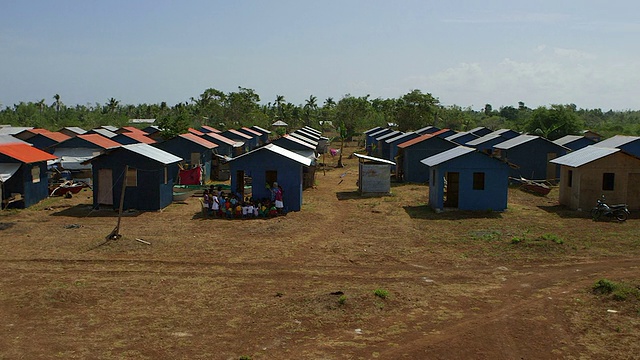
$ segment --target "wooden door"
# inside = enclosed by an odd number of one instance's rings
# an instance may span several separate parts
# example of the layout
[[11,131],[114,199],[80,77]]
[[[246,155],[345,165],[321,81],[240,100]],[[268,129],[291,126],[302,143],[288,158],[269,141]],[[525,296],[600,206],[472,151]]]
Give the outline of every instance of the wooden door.
[[99,169],[98,174],[98,204],[109,205],[113,205],[113,186],[112,169]]
[[459,172],[448,172],[446,176],[447,184],[446,197],[444,203],[444,207],[451,207],[456,208],[458,207],[459,193]]

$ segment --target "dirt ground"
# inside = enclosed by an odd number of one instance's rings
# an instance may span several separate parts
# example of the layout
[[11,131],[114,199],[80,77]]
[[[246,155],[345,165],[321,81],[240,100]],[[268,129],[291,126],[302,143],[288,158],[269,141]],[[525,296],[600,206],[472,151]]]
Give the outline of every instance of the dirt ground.
[[603,279],[640,286],[640,221],[636,215],[624,223],[591,221],[585,214],[558,207],[556,189],[544,198],[510,188],[508,210],[502,213],[477,213],[453,211],[436,214],[427,207],[428,187],[420,184],[393,184],[391,197],[361,197],[356,193],[357,159],[346,159],[346,168],[331,168],[338,160],[327,156],[328,169],[317,171],[317,186],[304,191],[303,209],[278,218],[254,220],[203,219],[197,197],[172,205],[160,212],[126,213],[122,219],[120,240],[104,241],[118,220],[114,210],[91,211],[91,192],[85,190],[71,199],[53,198],[26,210],[1,212],[0,226],[0,359],[509,359],[640,359],[640,304],[635,296],[618,299],[592,293],[594,282]]

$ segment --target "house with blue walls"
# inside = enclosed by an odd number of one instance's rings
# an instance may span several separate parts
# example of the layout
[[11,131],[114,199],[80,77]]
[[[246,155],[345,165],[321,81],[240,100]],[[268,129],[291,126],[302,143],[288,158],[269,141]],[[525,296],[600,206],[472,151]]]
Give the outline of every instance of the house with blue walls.
[[431,134],[436,132],[440,130],[440,129],[434,126],[427,126],[416,130],[414,131],[420,135]]
[[365,144],[366,148],[369,153],[372,151],[373,146],[377,147],[377,143],[376,138],[385,134],[392,132],[393,130],[389,128],[381,128],[383,129],[378,129],[377,131],[367,134],[365,140]]
[[141,131],[129,132],[124,131],[119,133],[115,136],[110,139],[123,145],[142,143],[151,145],[156,143],[156,141],[150,137],[145,133]]
[[543,180],[554,181],[560,177],[560,171],[559,166],[549,162],[551,160],[564,155],[570,150],[569,148],[559,145],[543,137],[531,135],[522,135],[494,145],[494,155],[507,162],[511,165],[510,176],[516,178],[523,178],[531,180]]
[[315,161],[309,158],[271,143],[229,160],[229,164],[231,176],[231,189],[235,192],[246,196],[245,186],[250,177],[251,189],[251,196],[255,199],[270,198],[271,194],[270,188],[276,181],[283,189],[283,200],[286,211],[301,211],[304,182],[304,169],[315,166]]
[[404,134],[400,131],[391,131],[391,132],[378,136],[373,140],[375,141],[372,145],[372,150],[371,155],[374,156],[384,158],[384,155],[389,156],[389,148],[386,144],[386,140]]
[[465,145],[469,142],[480,137],[480,136],[470,132],[459,132],[452,135],[446,137],[445,139],[453,142],[459,145]]
[[459,146],[422,160],[422,163],[431,169],[431,174],[429,182],[429,206],[438,212],[448,208],[462,210],[485,211],[502,211],[507,208],[509,175],[509,168],[508,164],[484,153],[479,152],[472,148],[463,146]]
[[198,166],[202,166],[203,173],[202,178],[205,182],[216,178],[211,176],[219,170],[214,167],[214,150],[218,145],[203,138],[190,133],[179,135],[160,143],[154,144],[154,146],[183,159],[181,165],[185,168],[191,169]]
[[[385,159],[395,162],[395,158],[398,153],[398,145],[405,142],[421,136],[417,133],[413,132],[407,132],[392,138],[385,140],[386,146],[384,147],[388,147],[388,157]],[[395,163],[392,167],[392,171],[396,170],[395,169]],[[385,149],[382,153],[386,153]]]
[[269,142],[271,134],[271,131],[268,130],[256,125],[254,125],[250,127],[250,128],[260,133],[260,144],[265,144]]
[[92,181],[91,163],[84,163],[87,160],[98,155],[103,151],[121,146],[121,144],[116,142],[97,133],[87,133],[72,137],[59,143],[54,145],[46,150],[59,157],[60,165],[63,169],[72,171],[73,178],[80,179],[89,179],[88,182]]
[[458,145],[432,133],[426,134],[402,143],[398,145],[398,153],[396,157],[396,180],[399,181],[419,183],[426,183],[429,181],[430,171],[429,167],[423,164],[421,160],[458,146]]
[[622,150],[635,156],[640,157],[640,136],[632,136],[616,135],[604,140],[599,141],[595,146],[607,148],[617,148]]
[[492,133],[488,134],[480,137],[470,141],[466,143],[466,146],[471,147],[479,151],[484,152],[488,154],[492,154],[493,150],[493,146],[502,142],[509,140],[498,134]]
[[253,139],[253,137],[238,131],[234,129],[229,129],[225,131],[222,131],[219,135],[223,136],[237,142],[243,142],[245,149],[243,152],[249,151],[256,147],[257,140]]
[[312,160],[313,160],[317,157],[316,146],[315,146],[288,134],[285,134],[279,138],[271,141],[271,143],[288,150],[299,154]]
[[235,130],[251,137],[251,139],[247,140],[247,142],[250,146],[251,149],[255,148],[263,144],[261,141],[261,133],[247,127],[242,127]]
[[518,136],[522,134],[518,132],[510,129],[503,128],[495,131],[489,134],[494,134],[499,135],[508,140],[509,139],[510,139]]
[[48,197],[49,193],[48,188],[47,161],[57,159],[53,155],[27,144],[19,143],[5,143],[0,146],[0,198],[2,201],[0,208],[10,207],[23,208],[29,207]]
[[146,211],[154,211],[162,209],[171,204],[173,197],[173,186],[176,182],[178,174],[178,163],[183,159],[172,154],[147,144],[138,143],[112,148],[89,160],[92,166],[93,176],[93,205],[96,209],[102,205],[111,207],[115,209],[119,209],[123,186],[125,190],[124,194],[123,209],[134,209]]
[[572,151],[575,151],[583,148],[587,146],[596,144],[596,141],[590,138],[584,136],[574,135],[567,135],[553,141],[555,143],[559,145],[564,146],[568,148]]
[[31,144],[38,149],[43,150],[50,148],[52,146],[70,138],[70,137],[64,134],[58,132],[42,131],[44,132],[39,132],[25,140],[27,142]]
[[479,127],[477,127],[470,130],[468,132],[476,135],[479,137],[486,135],[494,131],[482,126]]
[[213,151],[217,154],[229,158],[241,155],[244,151],[244,143],[233,140],[225,137],[217,133],[211,132],[203,135],[202,138],[219,146]]

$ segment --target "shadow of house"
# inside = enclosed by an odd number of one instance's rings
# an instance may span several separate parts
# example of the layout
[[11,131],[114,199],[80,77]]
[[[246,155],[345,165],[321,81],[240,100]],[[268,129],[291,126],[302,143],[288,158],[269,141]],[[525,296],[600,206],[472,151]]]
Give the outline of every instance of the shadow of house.
[[26,144],[15,143],[0,145],[0,198],[2,202],[1,208],[9,207],[24,208],[31,206],[48,197],[47,161],[56,159],[56,157],[46,152]]
[[559,203],[571,209],[579,209],[586,210],[595,206],[597,199],[604,195],[608,203],[626,203],[630,209],[636,210],[640,209],[640,158],[618,148],[603,148],[598,145],[593,145],[575,151],[550,161],[561,166],[561,171],[559,187]]
[[570,149],[554,143],[547,139],[539,136],[527,135],[521,135],[516,137],[494,145],[494,155],[507,162],[514,165],[510,170],[510,176],[516,178],[525,178],[531,180],[540,180],[555,181],[560,177],[560,171],[559,166],[549,161],[566,154]]
[[404,206],[403,208],[410,217],[414,219],[437,220],[448,220],[455,221],[467,219],[491,219],[502,218],[502,214],[500,212],[478,211],[467,211],[461,210],[451,211],[437,212],[428,205],[420,205],[418,206]]
[[468,147],[460,146],[422,160],[422,163],[430,167],[431,171],[429,190],[429,206],[438,212],[448,208],[453,208],[462,210],[485,211],[502,211],[507,208],[508,188],[508,178],[509,166],[504,162]]
[[101,154],[87,161],[92,164],[94,182],[93,191],[93,204],[96,209],[101,205],[105,205],[118,208],[123,197],[123,209],[133,209],[147,211],[159,210],[171,204],[173,197],[173,187],[178,171],[178,163],[183,159],[147,144],[131,144],[107,150]]
[[212,174],[212,165],[214,157],[213,151],[218,147],[218,145],[203,138],[190,133],[179,135],[160,143],[154,145],[155,147],[174,155],[183,159],[181,163],[183,168],[191,169],[195,167],[201,166],[204,173],[202,176],[203,181],[211,180],[215,180]]
[[430,172],[430,168],[422,163],[421,160],[458,146],[458,145],[436,135],[436,133],[432,133],[423,135],[398,145],[398,154],[396,157],[397,162],[396,169],[396,180],[400,181],[420,183],[425,183],[429,181]]
[[239,193],[244,197],[248,195],[245,191],[245,185],[251,185],[251,195],[254,199],[271,198],[271,185],[276,182],[282,187],[284,207],[288,211],[301,211],[303,187],[305,181],[303,169],[315,166],[315,161],[309,158],[271,143],[229,160],[229,165],[231,176],[231,188],[234,193]]

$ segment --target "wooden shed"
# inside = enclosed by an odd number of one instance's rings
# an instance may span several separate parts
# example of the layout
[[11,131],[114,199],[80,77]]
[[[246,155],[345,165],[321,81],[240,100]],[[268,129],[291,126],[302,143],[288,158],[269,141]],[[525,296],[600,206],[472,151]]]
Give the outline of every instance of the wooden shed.
[[625,151],[617,148],[604,148],[597,145],[592,145],[575,151],[558,158],[551,160],[552,163],[560,165],[561,169],[559,188],[559,203],[573,209],[587,210],[595,206],[597,199],[604,195],[608,203],[627,203],[630,209],[640,210],[640,158]]
[[505,162],[469,147],[459,146],[422,160],[422,163],[431,168],[431,173],[429,187],[429,206],[439,212],[447,208],[463,210],[490,211],[504,211],[507,207],[509,166]]
[[120,204],[123,186],[125,187],[123,209],[133,209],[149,211],[159,210],[171,204],[173,197],[173,187],[178,171],[178,163],[183,159],[147,144],[137,144],[125,145],[107,150],[98,156],[88,160],[92,165],[94,182],[93,191],[93,204],[96,208],[103,204],[117,209]]
[[390,188],[391,166],[395,166],[395,162],[385,159],[354,153],[353,155],[359,158],[358,191],[363,195],[383,195],[390,194]]

